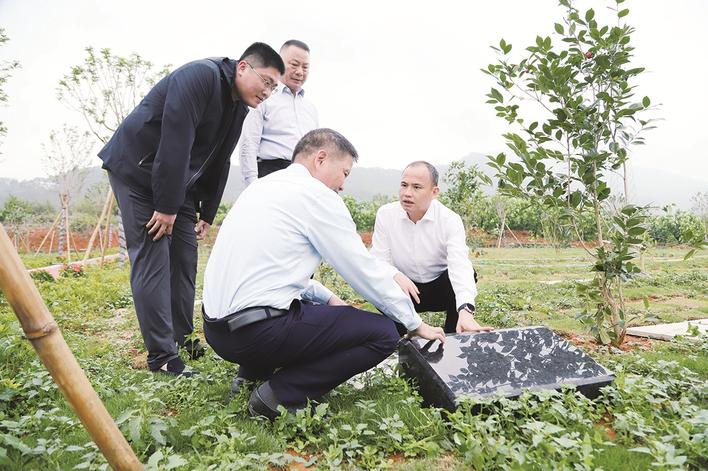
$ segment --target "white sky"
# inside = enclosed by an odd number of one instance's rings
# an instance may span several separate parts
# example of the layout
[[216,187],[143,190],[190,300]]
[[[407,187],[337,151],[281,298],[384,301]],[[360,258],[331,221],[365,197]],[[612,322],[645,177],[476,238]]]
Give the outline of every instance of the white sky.
[[[279,1],[178,1],[0,0],[0,24],[11,39],[0,50],[0,59],[17,59],[23,64],[6,85],[10,105],[0,109],[0,118],[9,128],[0,149],[0,176],[23,179],[43,176],[41,143],[47,141],[50,132],[66,122],[80,124],[77,115],[56,100],[56,86],[61,77],[84,59],[85,46],[108,47],[121,56],[136,52],[158,65],[169,64],[175,67],[194,59],[220,55],[236,57],[253,41],[264,41],[277,49],[284,40],[295,38],[306,41],[312,49],[312,69],[306,88],[309,97],[319,108],[321,125],[339,130],[353,142],[361,155],[360,166],[398,168],[413,160],[423,159],[438,163],[450,162],[472,152],[490,154],[505,150],[502,134],[509,130],[484,100],[493,80],[479,71],[496,59],[489,46],[503,38],[514,45],[513,53],[533,43],[537,34],[550,35],[562,12],[556,0],[434,1],[283,2]],[[708,47],[708,0],[629,1],[623,5],[632,11],[626,19],[638,30],[633,37],[636,64],[647,67],[637,91],[637,99],[649,94],[654,104],[661,103],[659,128],[647,134],[647,145],[633,150],[633,165],[657,168],[685,178],[708,180],[708,134],[704,117],[708,107],[706,51]],[[598,15],[609,15],[606,1],[579,1],[581,10],[593,6]]]

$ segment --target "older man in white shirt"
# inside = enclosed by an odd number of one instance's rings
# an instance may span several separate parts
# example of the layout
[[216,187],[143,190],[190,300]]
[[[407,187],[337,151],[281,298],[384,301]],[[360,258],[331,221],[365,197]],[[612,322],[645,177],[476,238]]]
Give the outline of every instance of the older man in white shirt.
[[372,255],[389,263],[397,281],[415,302],[416,312],[435,311],[446,311],[447,315],[444,327],[445,333],[487,331],[491,327],[481,327],[474,318],[476,296],[477,292],[473,267],[469,259],[464,227],[460,216],[435,199],[439,192],[437,170],[429,162],[417,161],[407,165],[402,175],[399,192],[399,201],[382,206],[377,212],[371,250]]
[[[315,400],[354,375],[375,366],[393,352],[400,338],[391,319],[403,325],[411,335],[444,341],[443,329],[429,326],[421,320],[408,296],[396,283],[389,265],[370,255],[356,232],[355,225],[342,199],[338,196],[357,156],[356,149],[340,134],[330,129],[316,129],[305,135],[295,148],[293,165],[256,182],[243,192],[223,222],[205,270],[203,300],[205,337],[217,354],[225,359],[239,364],[241,378],[266,381],[253,391],[249,404],[249,413],[273,418],[278,415],[278,405],[298,409],[308,400]],[[324,258],[353,288],[383,312],[385,316],[348,306],[328,289],[309,277]]]
[[310,49],[304,42],[297,40],[289,40],[284,43],[279,52],[285,65],[285,74],[281,77],[281,82],[270,98],[248,114],[244,123],[240,143],[240,164],[243,180],[247,186],[260,178],[290,165],[294,148],[298,141],[309,131],[318,127],[318,114],[314,105],[306,99],[303,87],[309,75],[310,61]]

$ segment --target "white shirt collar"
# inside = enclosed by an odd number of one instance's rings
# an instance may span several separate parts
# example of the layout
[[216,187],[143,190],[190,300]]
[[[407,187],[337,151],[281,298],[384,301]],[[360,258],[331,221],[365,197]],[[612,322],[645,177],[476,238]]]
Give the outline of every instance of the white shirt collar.
[[[279,82],[278,87],[277,89],[278,93],[287,93],[294,96],[291,89],[281,82]],[[297,95],[304,97],[305,92],[304,88],[302,88],[298,91]]]
[[[436,211],[436,206],[438,203],[437,199],[433,199],[428,209],[424,215],[419,221],[435,221],[436,219],[435,215]],[[399,201],[398,206],[399,218],[403,219],[411,220],[410,219],[406,211],[404,210]]]

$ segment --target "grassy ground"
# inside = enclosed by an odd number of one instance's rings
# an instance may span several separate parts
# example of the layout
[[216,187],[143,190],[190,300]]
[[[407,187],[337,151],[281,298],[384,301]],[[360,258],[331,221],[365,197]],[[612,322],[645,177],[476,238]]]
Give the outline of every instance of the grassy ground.
[[[517,401],[495,400],[483,404],[481,414],[472,414],[472,404],[464,404],[454,415],[422,406],[414,386],[387,370],[374,370],[332,392],[314,412],[282,417],[272,424],[248,418],[245,409],[247,392],[229,402],[227,395],[235,367],[211,353],[193,364],[203,372],[199,379],[169,379],[151,375],[145,368],[145,356],[130,296],[127,267],[87,268],[83,277],[36,282],[43,296],[96,390],[143,462],[151,469],[268,469],[305,465],[318,469],[578,469],[705,469],[708,463],[708,342],[638,342],[627,351],[594,347],[582,333],[575,316],[580,306],[571,281],[590,277],[587,258],[581,249],[484,249],[471,253],[480,275],[479,318],[497,327],[546,324],[578,341],[618,377],[595,402],[570,392],[525,395]],[[0,296],[0,469],[102,469],[107,465],[22,336],[9,306]],[[667,322],[708,316],[708,258],[703,254],[683,263],[684,249],[653,249],[645,260],[647,275],[633,281],[627,291],[635,314],[647,314],[643,299],[650,298],[649,313]],[[326,266],[317,275],[350,303],[370,307]],[[209,250],[202,246],[197,297],[201,295],[201,275]],[[430,322],[440,322],[441,314],[425,314]],[[199,316],[195,315],[198,336],[202,332]],[[27,256],[24,261],[35,266],[39,261]]]

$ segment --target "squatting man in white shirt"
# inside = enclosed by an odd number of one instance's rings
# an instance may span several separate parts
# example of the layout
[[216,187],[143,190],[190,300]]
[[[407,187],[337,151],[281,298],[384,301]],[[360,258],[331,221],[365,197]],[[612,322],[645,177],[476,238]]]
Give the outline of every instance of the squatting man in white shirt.
[[[243,191],[223,222],[205,270],[203,303],[205,339],[220,357],[240,365],[240,375],[250,380],[265,380],[252,392],[249,402],[249,414],[276,418],[280,404],[291,410],[303,407],[308,400],[316,400],[353,376],[374,367],[394,351],[400,338],[393,320],[403,325],[410,334],[431,340],[445,341],[443,329],[425,324],[416,312],[410,298],[394,280],[391,267],[368,252],[357,233],[350,214],[339,194],[358,154],[351,143],[338,132],[328,129],[316,129],[306,134],[295,147],[292,166],[255,181]],[[310,276],[323,260],[330,264],[353,288],[385,314],[371,313],[350,306]]]
[[416,312],[435,311],[447,311],[443,331],[450,333],[489,331],[493,328],[480,326],[474,318],[476,290],[474,270],[469,259],[464,227],[460,216],[435,199],[439,192],[437,169],[426,161],[417,161],[408,165],[403,171],[399,189],[399,201],[382,206],[377,212],[371,250],[372,255],[392,265],[392,275],[415,302]]

